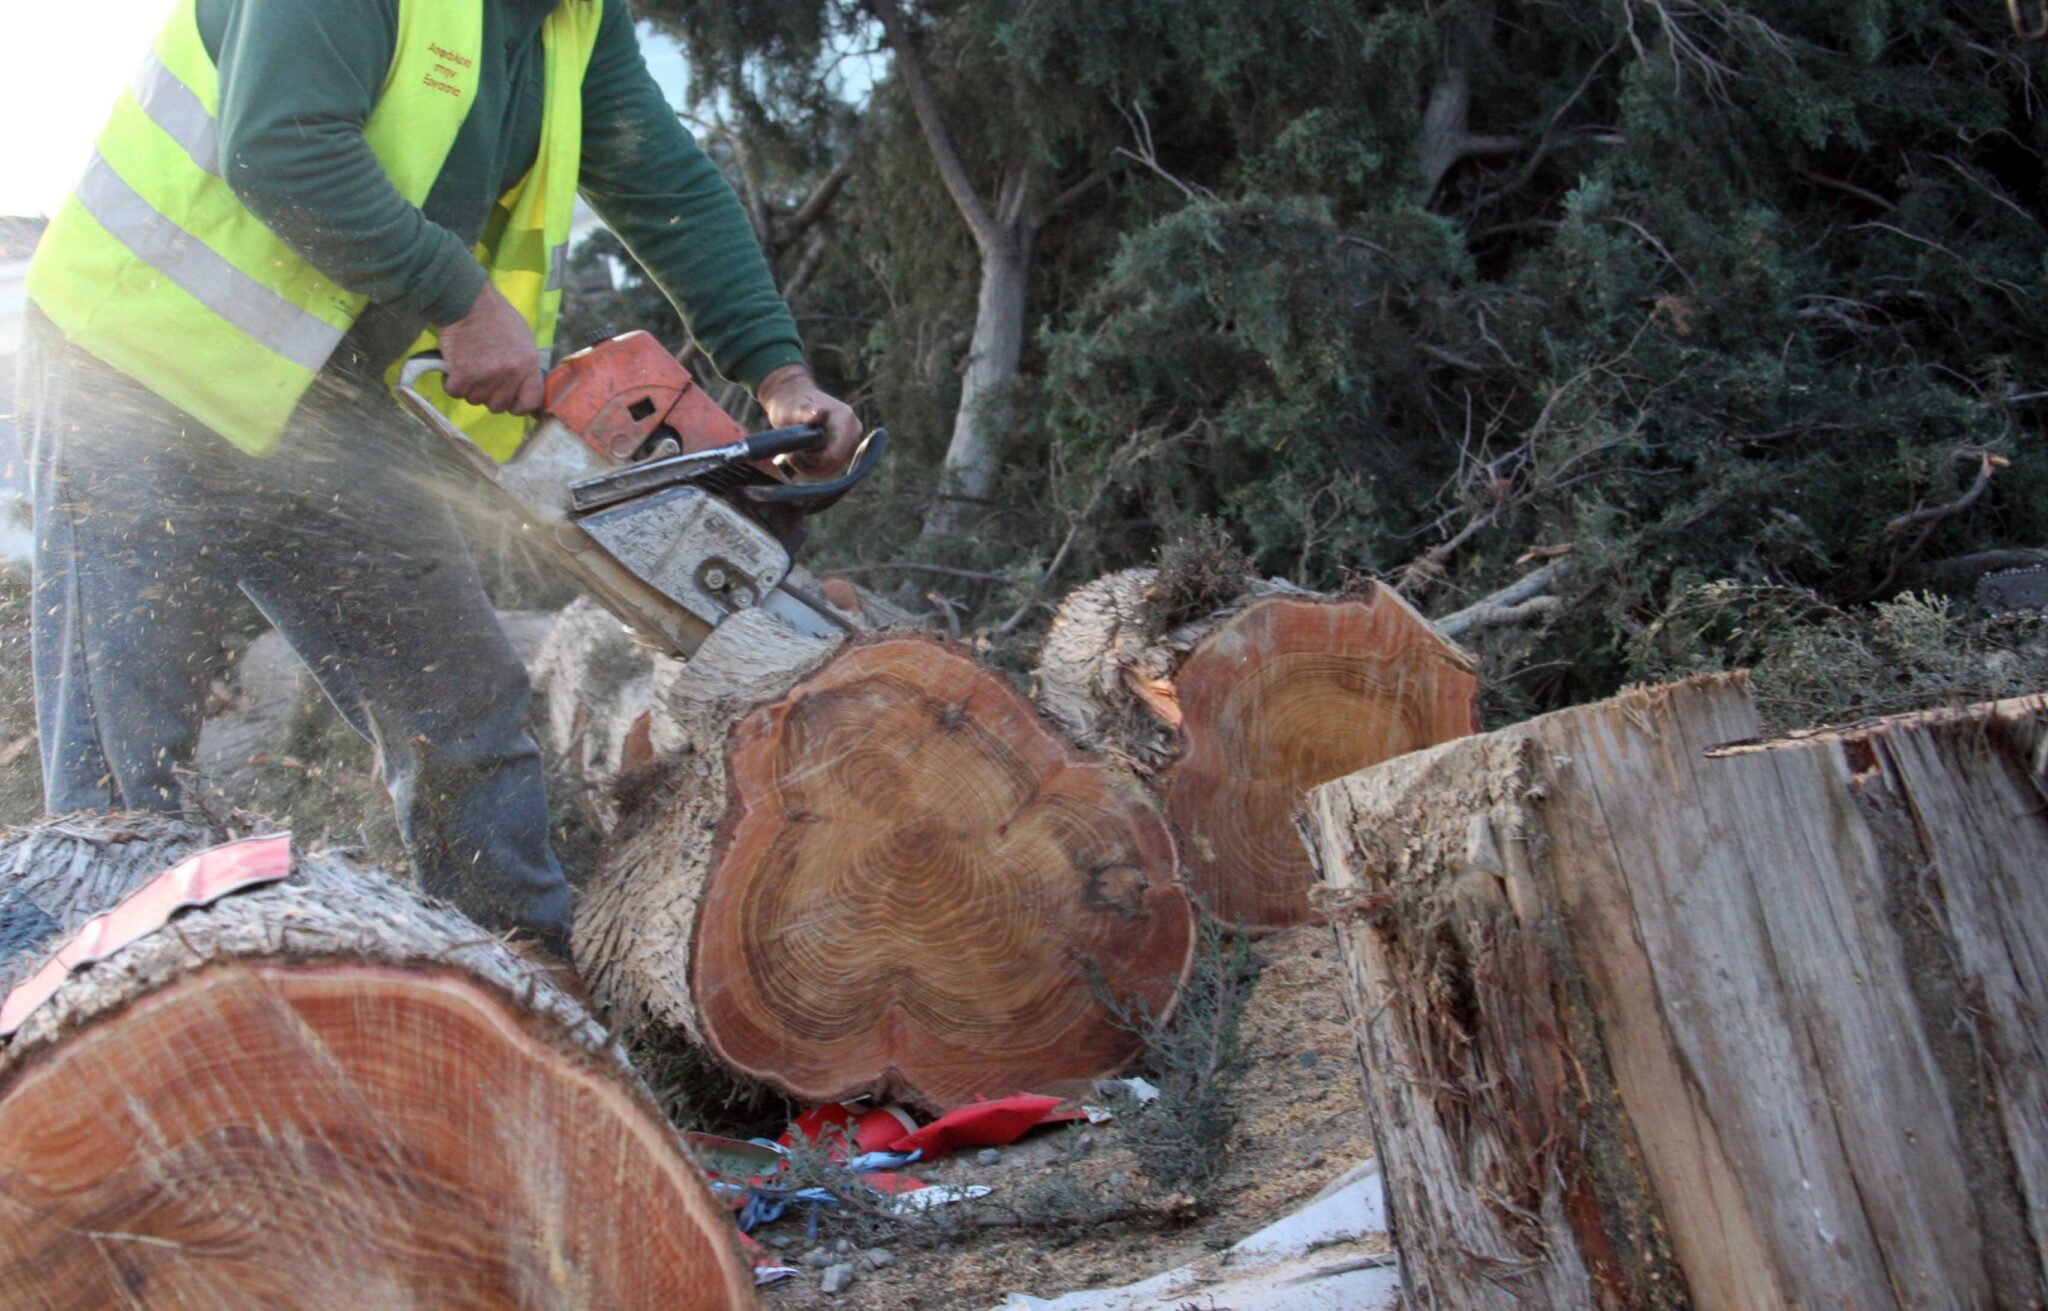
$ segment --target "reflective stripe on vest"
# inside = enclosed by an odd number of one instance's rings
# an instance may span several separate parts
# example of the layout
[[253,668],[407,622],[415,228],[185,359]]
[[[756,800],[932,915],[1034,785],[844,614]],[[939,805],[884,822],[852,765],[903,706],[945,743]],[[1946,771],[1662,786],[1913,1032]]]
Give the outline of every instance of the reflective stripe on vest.
[[219,177],[218,132],[214,117],[199,96],[175,76],[152,49],[130,86],[130,93],[147,116],[184,149],[187,155],[205,172]]
[[[28,294],[76,345],[114,364],[252,454],[266,452],[367,301],[319,274],[245,208],[222,179],[217,120],[218,78],[198,31],[195,0],[181,0],[104,128],[86,176],[46,231],[28,275]],[[419,206],[438,175],[472,98],[461,77],[436,70],[456,65],[473,76],[482,52],[482,0],[399,0],[397,40],[386,84],[364,130],[364,138],[402,196]],[[525,219],[518,237],[548,242],[528,266],[492,270],[493,281],[530,279],[538,289],[513,299],[544,342],[552,338],[580,153],[580,85],[602,18],[601,0],[562,0],[543,30],[549,76],[539,157],[528,179],[550,179],[544,195],[516,191],[499,203]]]
[[74,194],[81,207],[137,258],[160,273],[202,305],[241,331],[309,372],[318,373],[346,332],[307,312],[246,275],[212,249],[156,211],[120,177],[97,152]]

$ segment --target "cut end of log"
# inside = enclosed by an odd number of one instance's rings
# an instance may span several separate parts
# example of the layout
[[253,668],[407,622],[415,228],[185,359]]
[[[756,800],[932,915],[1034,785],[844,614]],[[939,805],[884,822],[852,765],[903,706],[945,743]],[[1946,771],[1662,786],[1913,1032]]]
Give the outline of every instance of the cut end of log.
[[1399,755],[1478,731],[1477,680],[1471,661],[1388,588],[1376,587],[1369,597],[1341,601],[1278,597],[1252,603],[1192,649],[1174,677],[1186,750],[1165,773],[1163,789],[1171,815],[1182,833],[1190,883],[1209,911],[1225,922],[1264,930],[1312,922],[1310,861],[1291,819],[1309,788]]
[[68,1040],[11,1085],[0,1104],[0,1174],[18,1220],[0,1226],[0,1286],[71,1291],[50,1306],[201,1305],[448,1307],[651,1305],[727,1308],[744,1305],[722,1216],[651,1118],[624,1091],[533,1034],[502,1000],[466,977],[357,965],[233,965],[189,976]]
[[[752,1305],[752,1280],[725,1213],[624,1063],[577,1007],[475,926],[372,872],[319,855],[302,857],[287,882],[223,896],[68,978],[0,1054],[0,1303],[82,1311],[111,1307],[443,1308],[681,1306],[717,1311]],[[195,844],[188,828],[138,816],[132,825],[76,820],[7,836],[5,900],[35,905],[60,932],[32,949],[40,959],[81,922]]]
[[805,1100],[830,1100],[866,1091],[936,1108],[1117,1070],[1136,1054],[1142,1039],[1115,1022],[1106,1000],[1163,1019],[1191,961],[1195,922],[1163,816],[1143,788],[1122,772],[1076,757],[1001,678],[935,641],[899,638],[847,648],[780,700],[757,709],[734,729],[729,765],[733,798],[728,840],[711,875],[698,925],[692,985],[705,1037],[725,1064]]

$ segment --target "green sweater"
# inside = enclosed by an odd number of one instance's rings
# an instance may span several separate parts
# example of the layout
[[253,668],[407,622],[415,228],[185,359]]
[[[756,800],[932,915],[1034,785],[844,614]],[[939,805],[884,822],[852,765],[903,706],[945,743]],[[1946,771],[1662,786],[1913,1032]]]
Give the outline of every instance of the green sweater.
[[[244,204],[317,269],[370,301],[331,367],[381,372],[430,324],[448,323],[466,311],[486,278],[471,252],[497,199],[531,168],[540,140],[544,66],[541,29],[556,0],[483,0],[484,33],[474,101],[426,204],[416,209],[399,195],[360,135],[394,55],[398,0],[197,0],[200,32],[220,74],[219,128],[225,176]],[[604,0],[599,36],[583,85],[582,194],[675,303],[693,335],[722,373],[752,389],[769,371],[802,360],[802,344],[743,211],[723,177],[677,120],[645,67],[625,0]]]

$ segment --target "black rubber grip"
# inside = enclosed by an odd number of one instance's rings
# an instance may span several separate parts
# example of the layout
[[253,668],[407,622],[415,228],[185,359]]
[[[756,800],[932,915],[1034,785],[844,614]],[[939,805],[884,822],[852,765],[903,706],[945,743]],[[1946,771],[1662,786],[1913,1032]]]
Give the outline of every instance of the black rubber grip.
[[814,451],[826,445],[827,435],[823,429],[810,426],[799,426],[766,431],[747,438],[748,454],[743,458],[748,462],[773,458],[781,455]]

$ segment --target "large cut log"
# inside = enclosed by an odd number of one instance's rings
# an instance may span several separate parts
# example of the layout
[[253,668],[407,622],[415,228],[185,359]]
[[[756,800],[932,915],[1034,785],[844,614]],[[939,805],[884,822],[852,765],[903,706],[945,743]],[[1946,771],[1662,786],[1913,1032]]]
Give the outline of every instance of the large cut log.
[[[605,1033],[573,1002],[473,923],[335,855],[300,855],[288,881],[226,895],[65,979],[0,1053],[0,1306],[54,1311],[161,1308],[483,1308],[688,1307],[721,1311],[755,1304],[730,1221]],[[0,933],[16,951],[0,968],[0,992],[20,981],[86,921],[204,844],[191,828],[156,818],[69,819],[0,838]]]
[[1395,756],[1478,730],[1475,664],[1390,589],[1376,584],[1356,596],[1329,599],[1278,583],[1250,583],[1185,619],[1164,610],[1157,571],[1137,568],[1096,580],[1065,599],[1041,651],[1036,677],[1040,704],[1081,745],[1114,752],[1153,772],[1180,835],[1190,886],[1208,911],[1227,923],[1268,930],[1312,921],[1311,872],[1292,820],[1309,787]]
[[654,1021],[706,1046],[730,1069],[812,1102],[872,1093],[935,1108],[1117,1070],[1138,1052],[1135,1015],[1165,1019],[1192,957],[1194,916],[1158,804],[1128,773],[1075,754],[1004,680],[957,649],[921,636],[869,637],[841,646],[802,637],[764,613],[729,619],[690,662],[659,673],[651,743],[668,776],[666,789],[634,799],[577,913],[577,957],[598,995],[629,1023]]
[[2033,1307],[2048,1291],[2048,809],[2048,702],[2039,697],[1720,749],[1760,730],[1744,678],[1724,677],[1647,690],[1389,762],[1317,790],[1311,830],[1349,973],[1351,1002],[1411,1300],[1423,1308]]

